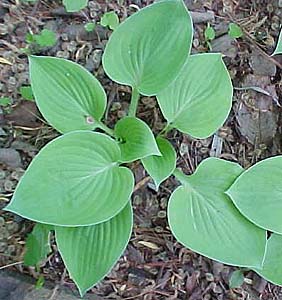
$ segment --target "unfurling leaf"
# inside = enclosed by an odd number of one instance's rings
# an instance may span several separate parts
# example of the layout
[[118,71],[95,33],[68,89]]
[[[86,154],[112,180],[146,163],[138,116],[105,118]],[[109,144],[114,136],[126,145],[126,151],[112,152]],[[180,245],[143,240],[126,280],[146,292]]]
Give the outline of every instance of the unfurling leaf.
[[146,157],[142,159],[142,163],[144,167],[149,174],[153,179],[157,188],[158,188],[160,184],[172,174],[176,166],[176,154],[174,149],[170,143],[165,139],[159,136],[156,140],[161,156],[153,155]]
[[121,158],[120,162],[129,162],[146,157],[152,155],[161,155],[157,145],[156,141],[152,132],[148,125],[140,119],[133,117],[126,117],[117,122],[115,129],[115,133],[120,140]]

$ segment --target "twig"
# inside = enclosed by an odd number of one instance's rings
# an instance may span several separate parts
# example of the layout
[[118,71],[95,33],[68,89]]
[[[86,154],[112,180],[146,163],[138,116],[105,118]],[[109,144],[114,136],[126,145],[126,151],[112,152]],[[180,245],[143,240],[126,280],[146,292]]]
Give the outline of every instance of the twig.
[[145,177],[135,185],[134,189],[134,193],[135,192],[143,186],[148,182],[149,182],[150,178],[150,176],[146,176],[148,177]]
[[23,261],[19,261],[21,262],[17,262],[13,263],[0,267],[0,271],[1,270],[14,266],[19,265],[23,263]]

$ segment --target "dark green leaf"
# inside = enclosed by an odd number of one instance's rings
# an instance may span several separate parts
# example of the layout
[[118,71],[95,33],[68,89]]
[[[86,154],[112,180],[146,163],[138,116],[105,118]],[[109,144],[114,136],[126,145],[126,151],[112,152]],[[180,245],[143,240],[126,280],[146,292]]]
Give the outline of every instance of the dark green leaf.
[[229,280],[229,287],[232,288],[237,288],[241,286],[244,282],[244,274],[242,270],[237,270],[233,272]]
[[31,86],[23,86],[21,87],[20,88],[20,93],[23,99],[24,98],[26,100],[30,100],[30,101],[34,100],[34,97]]

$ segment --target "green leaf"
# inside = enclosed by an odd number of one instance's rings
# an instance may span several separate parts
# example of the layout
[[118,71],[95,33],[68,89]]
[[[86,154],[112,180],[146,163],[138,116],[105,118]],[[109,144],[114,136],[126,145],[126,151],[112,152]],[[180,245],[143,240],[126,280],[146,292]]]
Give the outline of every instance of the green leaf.
[[208,22],[208,25],[205,30],[204,33],[205,39],[206,41],[210,41],[214,40],[215,36],[215,32],[213,28],[213,26],[212,28]]
[[213,134],[217,129],[223,125],[230,111],[232,104],[232,100],[233,88],[229,74],[223,62],[221,54],[199,54],[190,56],[187,61],[176,80],[172,82],[169,86],[158,94],[157,97],[162,113],[171,126],[196,138],[205,138]]
[[50,46],[50,47],[55,45],[57,40],[56,35],[56,33],[52,31],[47,29],[43,29],[40,34],[36,35],[34,35],[34,39],[36,43],[42,47],[46,47]]
[[9,105],[13,103],[12,102],[10,98],[8,97],[1,97],[0,100],[0,106],[3,106],[4,107]]
[[117,122],[115,128],[115,132],[116,136],[121,140],[119,144],[121,151],[121,162],[129,162],[152,155],[161,155],[157,145],[156,141],[152,132],[148,125],[140,119],[133,117],[125,117]]
[[34,97],[31,86],[23,86],[21,87],[20,88],[20,93],[23,99],[31,101],[34,100]]
[[256,269],[253,270],[271,283],[282,286],[282,236],[277,234],[273,233],[267,242],[267,248],[262,270]]
[[35,35],[31,34],[33,33],[28,32],[25,37],[25,41],[30,44],[35,42]]
[[273,54],[272,53],[272,57],[274,55],[282,54],[282,29],[281,27],[280,32],[277,43],[276,48]]
[[63,3],[65,7],[67,12],[76,12],[86,7],[88,3],[88,0],[63,0]]
[[244,274],[242,270],[237,270],[233,272],[230,279],[229,280],[229,287],[232,288],[237,288],[241,286],[244,282]]
[[118,213],[128,202],[133,190],[134,180],[132,172],[124,167],[119,167],[118,162],[121,157],[119,146],[114,140],[103,134],[86,131],[76,131],[57,138],[45,146],[31,163],[16,189],[11,202],[5,209],[37,222],[65,226],[78,226],[91,225],[106,221]]
[[258,226],[282,235],[282,200],[281,178],[282,172],[282,156],[277,156],[261,161],[250,168],[241,175],[230,188],[227,193],[231,198],[236,206],[244,216]]
[[41,261],[45,259],[50,252],[52,251],[50,245],[50,230],[52,230],[52,226],[37,223],[33,229],[32,233],[29,234],[26,243],[26,249],[27,247],[24,257],[24,264],[27,266],[34,266],[38,265]]
[[69,132],[75,130],[92,130],[96,128],[104,113],[106,106],[106,95],[103,88],[97,79],[85,69],[76,63],[59,58],[46,57],[30,56],[30,72],[32,89],[38,106],[42,114],[46,119],[54,128],[63,133]]
[[112,34],[106,47],[103,57],[103,66],[108,76],[113,80],[121,84],[125,84],[137,89],[142,95],[154,95],[167,86],[176,77],[186,60],[191,48],[192,40],[192,23],[191,18],[182,0],[164,0],[153,4],[142,9],[125,20]]
[[133,219],[133,215],[131,206],[129,203],[119,214],[107,221],[97,225],[85,227],[70,228],[56,227],[56,239],[59,251],[71,277],[78,287],[81,295],[82,296],[94,285],[107,275],[110,270],[115,264],[124,251],[131,235]]
[[[235,207],[229,197],[224,193],[237,177],[241,174],[243,170],[238,164],[214,158],[210,158],[203,161],[198,167],[195,173],[190,176],[179,175],[182,185],[176,189],[170,198],[168,208],[168,218],[170,227],[177,240],[185,246],[198,253],[226,264],[245,267],[261,267],[265,251],[266,239],[266,232],[253,224],[243,217]],[[175,172],[178,177],[179,172]]]
[[94,31],[94,30],[96,26],[97,25],[93,22],[90,22],[86,23],[84,27],[87,32],[91,32]]
[[40,275],[35,284],[35,289],[39,290],[40,289],[44,286],[45,282],[45,280],[44,276]]
[[153,179],[157,188],[158,188],[160,184],[172,174],[175,169],[176,165],[176,154],[174,149],[172,145],[165,139],[161,137],[157,137],[156,141],[162,156],[158,156],[154,155],[146,157],[142,159],[142,163],[144,167],[149,174]]
[[114,30],[118,27],[119,23],[119,19],[117,14],[113,11],[109,12],[107,12],[102,16],[100,24],[105,27],[107,27],[107,25],[110,29]]
[[241,28],[237,24],[233,23],[231,23],[230,22],[229,27],[228,33],[230,37],[235,38],[239,38],[243,36],[243,32]]

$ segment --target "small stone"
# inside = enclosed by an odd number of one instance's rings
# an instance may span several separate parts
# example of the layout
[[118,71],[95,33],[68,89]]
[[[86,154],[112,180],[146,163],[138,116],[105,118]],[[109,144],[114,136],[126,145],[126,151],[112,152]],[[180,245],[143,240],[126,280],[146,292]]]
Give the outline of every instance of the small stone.
[[0,217],[0,226],[3,226],[5,223],[5,219],[2,217]]
[[97,49],[93,51],[93,58],[94,68],[97,69],[100,67],[102,59],[102,51],[101,49]]
[[6,172],[4,170],[0,170],[0,180],[5,178],[6,176]]
[[68,51],[57,51],[56,56],[56,57],[60,58],[64,58],[67,59],[71,56],[70,55]]
[[7,179],[4,183],[4,187],[5,191],[10,192],[12,192],[14,188],[14,185],[12,181],[8,180]]
[[8,26],[4,24],[0,24],[0,35],[4,35],[8,34]]
[[214,277],[213,274],[209,273],[206,273],[205,276],[206,276],[206,280],[209,282],[213,282],[214,281]]
[[224,35],[217,38],[211,42],[212,50],[212,52],[218,52],[223,54],[231,58],[235,58],[237,56],[238,50],[234,43],[236,41],[227,34]]
[[20,155],[15,149],[9,148],[4,148],[0,149],[0,163],[7,165],[11,167],[17,168],[18,167],[22,167],[22,164]]
[[74,41],[69,42],[71,43],[67,43],[67,48],[66,46],[67,51],[71,52],[71,53],[76,51],[77,45],[78,44]]
[[18,231],[19,229],[19,225],[17,223],[11,222],[9,223],[8,224],[7,222],[6,227],[9,232],[10,233],[12,234]]
[[0,242],[0,253],[4,253],[7,248],[7,244],[4,242]]
[[259,53],[254,51],[251,57],[250,61],[250,65],[253,70],[254,75],[269,76],[275,76],[276,72],[276,65],[272,63],[262,55]]
[[158,212],[157,215],[158,218],[166,218],[167,215],[165,210],[162,210]]

